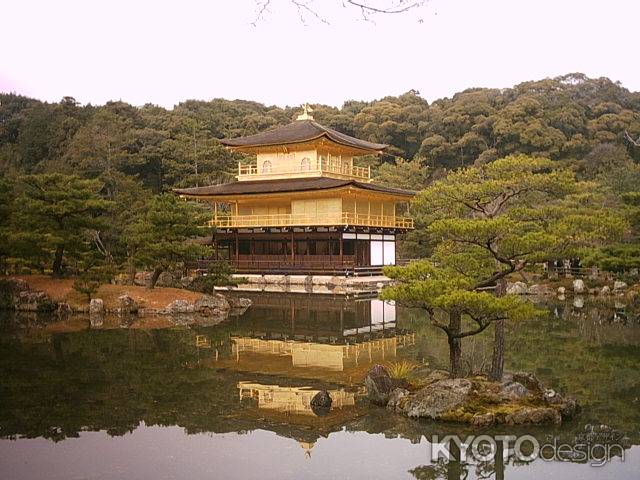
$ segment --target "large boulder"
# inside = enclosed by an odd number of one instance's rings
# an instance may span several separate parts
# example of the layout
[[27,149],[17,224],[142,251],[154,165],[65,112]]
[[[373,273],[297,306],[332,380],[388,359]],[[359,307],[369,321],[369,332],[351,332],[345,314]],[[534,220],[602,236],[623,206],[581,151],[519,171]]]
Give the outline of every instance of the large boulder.
[[469,380],[461,378],[447,379],[437,381],[423,388],[414,395],[411,396],[402,403],[400,411],[410,417],[415,417],[436,419],[440,419],[446,414],[461,407],[468,401],[472,388],[472,384]]
[[401,411],[404,403],[410,394],[409,390],[402,388],[396,388],[389,394],[387,404],[387,409]]
[[95,316],[104,315],[105,311],[105,308],[103,300],[99,298],[94,298],[90,300],[89,311],[90,316]]
[[536,284],[528,287],[527,292],[528,295],[534,295],[541,296],[552,295],[553,291],[549,286],[541,284]]
[[543,400],[547,405],[555,407],[560,412],[562,419],[570,419],[577,413],[580,411],[580,407],[575,398],[573,397],[565,397],[561,395],[553,389],[545,389],[543,396]]
[[44,292],[40,291],[22,290],[13,295],[14,308],[19,311],[42,312],[46,312],[55,311],[57,307],[57,303],[47,296]]
[[123,314],[132,314],[138,312],[139,307],[136,301],[127,294],[124,294],[118,297],[118,313]]
[[503,422],[508,425],[537,424],[560,424],[562,419],[558,410],[548,407],[522,407],[506,415]]
[[148,286],[150,283],[152,272],[144,271],[138,271],[140,272],[136,272],[134,277],[133,284],[137,286]]
[[193,303],[193,311],[208,314],[219,314],[224,312],[228,312],[231,308],[230,304],[224,296],[220,294],[216,294],[212,295],[204,295]]
[[519,382],[515,381],[509,381],[502,384],[501,385],[500,395],[504,398],[508,400],[521,400],[527,398],[531,393],[524,385]]
[[179,299],[173,301],[166,306],[164,310],[167,314],[181,314],[194,313],[195,309],[194,304],[186,300]]
[[540,394],[543,390],[543,386],[539,379],[533,374],[528,372],[516,372],[509,375],[505,375],[505,380],[519,383],[525,387],[528,391],[534,394]]
[[581,294],[585,292],[586,289],[584,281],[581,279],[575,279],[572,286],[573,288],[573,292],[577,294]]
[[626,290],[628,287],[627,283],[626,283],[622,281],[616,281],[614,282],[613,291],[615,293],[620,293]]
[[230,296],[227,300],[230,305],[232,309],[244,309],[249,307],[253,304],[251,299],[232,296]]
[[365,377],[364,382],[367,392],[367,397],[372,403],[383,406],[387,404],[390,394],[396,387],[395,383],[384,366],[377,364],[372,367]]
[[506,293],[508,294],[519,295],[523,295],[527,294],[528,288],[526,283],[522,282],[517,282],[513,283],[507,283]]

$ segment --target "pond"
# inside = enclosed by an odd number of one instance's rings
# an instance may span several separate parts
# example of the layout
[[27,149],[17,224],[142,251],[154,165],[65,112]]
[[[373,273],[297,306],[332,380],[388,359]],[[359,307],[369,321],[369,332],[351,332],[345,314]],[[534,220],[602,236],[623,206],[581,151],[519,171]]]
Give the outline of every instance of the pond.
[[[369,478],[541,478],[640,478],[640,318],[634,306],[583,300],[546,300],[540,305],[549,312],[546,318],[508,326],[506,369],[531,371],[559,392],[574,394],[585,407],[576,419],[559,426],[488,429],[413,420],[391,414],[362,400],[362,378],[371,365],[406,359],[435,368],[446,367],[448,357],[445,336],[427,323],[424,313],[370,300],[288,294],[256,294],[251,309],[218,325],[204,326],[157,319],[108,318],[99,328],[80,316],[67,319],[17,317],[6,313],[0,317],[0,477],[4,479],[96,479]],[[625,448],[597,466],[593,460],[521,459],[511,452],[483,461],[469,454],[460,461],[431,458],[434,444],[448,435],[482,435],[529,435],[541,444],[564,442],[575,445],[589,435],[615,436]],[[464,340],[465,364],[478,370],[490,360],[491,333]],[[334,400],[331,409],[321,411],[309,404],[316,391],[327,389]]]

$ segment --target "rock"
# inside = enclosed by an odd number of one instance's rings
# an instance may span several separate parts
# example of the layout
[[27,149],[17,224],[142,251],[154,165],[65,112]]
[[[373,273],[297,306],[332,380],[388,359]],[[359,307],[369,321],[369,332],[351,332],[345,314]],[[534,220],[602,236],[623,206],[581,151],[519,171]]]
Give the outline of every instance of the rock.
[[197,277],[193,275],[189,275],[187,276],[182,276],[179,281],[180,287],[180,288],[184,288],[186,289],[190,287],[196,279]]
[[526,283],[522,282],[517,282],[513,283],[507,283],[506,293],[509,294],[519,295],[523,295],[527,293],[528,289]]
[[94,316],[103,315],[105,312],[105,308],[103,300],[99,298],[94,298],[90,300],[89,311],[90,316]]
[[56,312],[59,316],[65,316],[71,314],[73,310],[69,304],[64,302],[60,302],[58,305]]
[[527,292],[528,295],[538,295],[542,296],[546,295],[550,295],[553,293],[550,287],[546,285],[541,285],[538,284],[528,287]]
[[577,294],[580,294],[585,292],[585,285],[583,280],[581,279],[575,279],[573,282],[573,292]]
[[511,375],[511,380],[518,383],[522,384],[528,391],[535,394],[540,394],[543,390],[543,385],[537,378],[534,374],[527,372],[516,372]]
[[503,422],[508,425],[537,424],[560,424],[562,419],[560,414],[556,409],[548,407],[522,407],[506,415]]
[[561,286],[562,287],[558,287],[557,292],[558,295],[565,295],[566,291],[566,288]]
[[394,390],[395,386],[393,380],[384,366],[376,364],[370,370],[365,377],[364,382],[367,392],[368,399],[373,403],[379,405],[386,405],[388,401],[390,393]]
[[315,415],[320,416],[324,416],[328,415],[331,409],[332,400],[328,392],[324,390],[320,391],[311,399],[310,404],[311,409]]
[[600,291],[600,295],[605,296],[609,295],[611,292],[611,290],[609,286],[605,285],[605,287],[604,285]]
[[252,304],[252,300],[247,298],[242,298],[231,296],[227,298],[227,300],[230,305],[231,309],[244,309],[250,307]]
[[138,286],[147,286],[150,282],[151,276],[152,276],[151,272],[142,271],[140,272],[136,272],[133,283]]
[[521,383],[517,381],[511,381],[502,384],[501,387],[500,393],[503,398],[510,400],[520,400],[525,398],[529,396],[531,392]]
[[618,293],[622,292],[628,288],[628,284],[622,281],[616,281],[614,282],[613,291],[614,293]]
[[326,390],[321,390],[311,399],[310,404],[313,406],[330,408],[332,404],[332,398]]
[[178,286],[179,281],[171,272],[165,271],[160,274],[156,283],[156,286],[161,287],[174,287]]
[[137,313],[139,308],[135,300],[128,295],[125,294],[118,297],[118,313],[125,314]]
[[439,380],[423,388],[403,402],[401,411],[410,417],[424,417],[434,419],[439,419],[445,414],[454,410],[464,405],[467,401],[472,388],[472,384],[469,380],[461,378]]
[[90,315],[89,320],[90,318],[90,324],[91,328],[99,328],[103,326],[104,320],[104,315]]
[[[193,304],[193,311],[211,314],[216,314],[224,312],[228,312],[231,308],[230,304],[224,296],[220,294],[216,294],[212,295],[204,295]],[[184,313],[183,311],[178,313]]]
[[576,296],[573,300],[573,305],[574,307],[579,309],[584,307],[584,298],[580,296]]
[[425,386],[434,382],[450,378],[449,372],[445,370],[433,370],[425,377],[421,379],[422,382]]
[[494,414],[490,412],[483,414],[476,414],[472,417],[471,422],[473,425],[483,427],[490,426],[494,424],[496,419]]
[[44,292],[40,291],[22,290],[13,295],[13,300],[14,308],[19,311],[44,312],[48,312],[55,311],[57,307],[57,303],[50,299]]
[[178,314],[193,313],[195,310],[194,304],[188,301],[178,299],[180,300],[175,300],[167,305],[163,311],[169,314]]
[[119,285],[126,285],[130,283],[130,275],[125,273],[119,273],[114,276],[112,280],[112,284]]
[[401,410],[403,401],[407,398],[410,394],[409,390],[402,388],[395,388],[391,393],[388,398],[387,409],[392,410]]
[[563,419],[571,419],[574,415],[580,411],[580,406],[575,398],[569,397],[564,399],[564,400],[560,406],[560,412]]

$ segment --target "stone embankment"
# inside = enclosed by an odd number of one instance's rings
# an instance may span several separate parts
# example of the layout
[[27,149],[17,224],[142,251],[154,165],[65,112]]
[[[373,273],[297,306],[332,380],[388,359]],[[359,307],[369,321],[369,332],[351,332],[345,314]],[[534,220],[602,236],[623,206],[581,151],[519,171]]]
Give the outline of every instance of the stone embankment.
[[574,279],[570,287],[560,286],[556,288],[546,284],[537,284],[529,285],[524,282],[507,283],[507,294],[522,295],[549,296],[556,295],[561,297],[568,294],[583,295],[592,295],[605,297],[613,295],[618,296],[634,297],[638,295],[640,291],[640,283],[630,287],[627,283],[617,280],[611,285],[607,285],[588,288],[583,279]]
[[[61,314],[66,314],[75,312],[89,313],[90,317],[98,317],[106,314],[133,315],[141,316],[150,315],[197,315],[211,318],[224,319],[231,313],[240,313],[248,308],[252,303],[250,299],[231,296],[227,297],[219,293],[210,295],[188,292],[181,296],[181,291],[174,289],[167,290],[164,295],[157,289],[147,295],[154,295],[154,301],[145,298],[145,290],[139,287],[135,290],[137,299],[127,293],[123,293],[114,297],[114,292],[109,290],[109,302],[97,297],[85,302],[69,301],[68,297],[58,298],[53,298],[44,291],[31,288],[28,282],[22,279],[2,279],[2,301],[0,308],[28,312],[57,312]],[[160,301],[157,297],[164,298],[167,304],[159,305]]]

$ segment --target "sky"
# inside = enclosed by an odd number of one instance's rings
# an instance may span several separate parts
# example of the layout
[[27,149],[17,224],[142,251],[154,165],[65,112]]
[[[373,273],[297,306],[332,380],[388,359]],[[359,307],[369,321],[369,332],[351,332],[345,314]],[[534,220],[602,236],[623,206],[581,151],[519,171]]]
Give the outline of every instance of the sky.
[[[345,100],[372,100],[414,89],[430,102],[470,87],[506,88],[525,81],[581,71],[591,77],[606,76],[634,91],[640,90],[640,68],[637,63],[639,4],[638,0],[429,0],[425,6],[402,15],[377,16],[366,22],[356,8],[344,6],[342,0],[305,0],[322,19],[306,14],[302,20],[291,0],[273,0],[261,18],[257,18],[258,7],[256,0],[149,0],[69,1],[6,0],[0,9],[0,89],[54,102],[68,95],[82,103],[102,104],[110,100],[121,100],[137,105],[152,103],[169,108],[186,99],[239,98],[280,106],[319,103],[340,106]],[[372,3],[389,0],[367,0]]]

